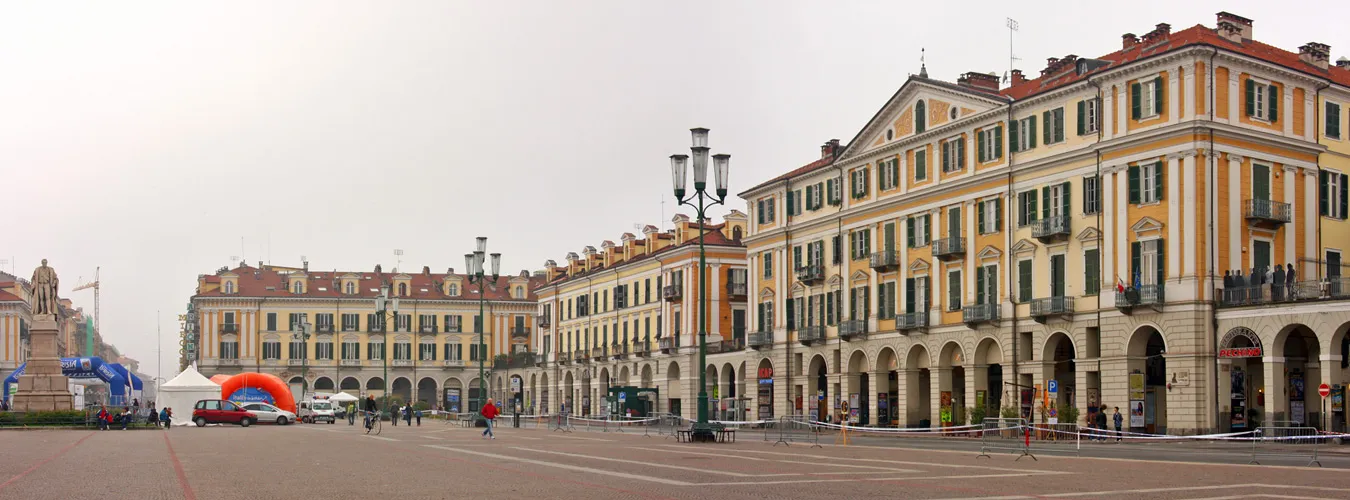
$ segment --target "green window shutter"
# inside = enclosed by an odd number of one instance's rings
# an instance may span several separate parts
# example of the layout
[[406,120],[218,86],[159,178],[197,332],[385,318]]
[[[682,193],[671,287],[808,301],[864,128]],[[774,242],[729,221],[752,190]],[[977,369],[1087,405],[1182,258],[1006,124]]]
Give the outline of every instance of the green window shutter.
[[1347,218],[1347,208],[1350,208],[1347,204],[1350,199],[1348,188],[1350,188],[1350,182],[1346,182],[1350,177],[1345,174],[1340,174],[1340,217],[1343,219]]
[[1142,92],[1140,83],[1136,82],[1131,84],[1132,119],[1139,120],[1141,117],[1142,110],[1141,105],[1141,100]]
[[1071,198],[1070,200],[1071,187],[1069,182],[1064,182],[1061,186],[1062,197],[1061,204],[1061,214],[1067,217],[1071,214]]
[[794,246],[793,249],[793,261],[794,265],[793,269],[794,271],[802,267],[802,250],[801,246]]
[[1325,135],[1329,137],[1336,138],[1340,138],[1340,105],[1328,104],[1326,107],[1326,116]]
[[1028,212],[1026,218],[1026,222],[1029,223],[1036,221],[1039,213],[1037,208],[1038,200],[1035,190],[1032,190],[1027,193],[1029,204]]
[[977,268],[975,273],[976,279],[976,304],[985,304],[985,268]]
[[916,133],[921,133],[925,131],[926,119],[926,107],[924,101],[919,101],[915,107],[915,125]]
[[890,252],[894,250],[895,228],[894,222],[889,222],[884,225],[884,242],[883,246],[886,252]]
[[1130,274],[1127,278],[1127,282],[1131,287],[1136,283],[1135,278],[1141,271],[1141,243],[1137,241],[1131,243],[1131,269]]
[[1138,165],[1132,165],[1128,167],[1128,202],[1131,204],[1140,204],[1140,173]]
[[1051,212],[1050,186],[1044,186],[1041,190],[1041,219],[1049,219]]
[[1270,200],[1269,177],[1269,167],[1262,164],[1253,163],[1252,168],[1252,199],[1265,200]]
[[1052,111],[1045,111],[1042,115],[1042,125],[1043,143],[1049,144],[1054,142],[1053,119]]
[[987,160],[985,156],[985,133],[982,131],[976,133],[977,137],[977,161],[980,163],[986,162]]
[[963,138],[959,138],[957,144],[957,168],[962,170],[965,166],[965,155],[966,151],[965,148],[966,140]]
[[1329,216],[1329,180],[1330,172],[1322,171],[1318,174],[1320,174],[1319,184],[1320,216]]
[[997,304],[999,300],[998,276],[994,266],[985,266],[986,274],[988,302],[992,304]]
[[1165,242],[1163,238],[1159,238],[1156,243],[1157,251],[1157,271],[1155,283],[1160,284],[1164,282],[1166,277],[1166,268],[1167,262],[1165,254]]
[[1098,253],[1097,249],[1086,250],[1084,255],[1085,281],[1086,293],[1092,295],[1098,294],[1100,289]]
[[1001,216],[1001,212],[1003,204],[1001,200],[995,203],[995,208],[994,221],[995,231],[1002,227]]
[[1019,281],[1018,285],[1019,293],[1019,300],[1022,302],[1030,302],[1033,287],[1032,261],[1027,260],[1025,261],[1019,261]]
[[[924,233],[923,233],[925,244],[931,242],[933,229],[932,230],[931,214],[923,216],[924,225],[923,223]],[[1342,180],[1342,191],[1344,194],[1344,189],[1347,184]],[[1343,207],[1346,198],[1343,193],[1342,198]]]
[[1000,126],[994,129],[995,155],[994,159],[1001,158],[1003,149],[1003,140],[1002,127]]
[[1086,117],[1086,100],[1077,102],[1077,113],[1076,117],[1077,131],[1077,135],[1084,135],[1086,131],[1085,121]]
[[1009,135],[1010,139],[1009,152],[1018,152],[1019,134],[1019,126],[1018,121],[1012,120],[1010,123],[1010,133]]
[[986,214],[985,204],[982,202],[977,202],[977,228],[979,234],[985,234],[984,226],[984,222]]
[[1028,135],[1028,148],[1031,149],[1036,147],[1036,132],[1037,128],[1036,123],[1036,116],[1032,116],[1028,117],[1028,130],[1026,132]]
[[862,169],[862,177],[863,175],[862,184],[862,196],[866,197],[869,191],[870,187],[870,170],[867,166]]
[[1255,102],[1256,84],[1255,80],[1247,79],[1245,83],[1246,101],[1246,115],[1250,117],[1256,114],[1256,106]]
[[793,191],[787,191],[786,195],[787,197],[787,207],[789,216],[796,215],[794,210],[795,204],[795,196]]
[[758,224],[765,224],[765,214],[764,201],[760,200],[757,204],[757,220]]
[[1163,201],[1164,170],[1162,161],[1155,162],[1155,177],[1154,175],[1155,182],[1153,187],[1155,196],[1154,200]]
[[908,313],[914,312],[916,300],[915,299],[915,278],[907,278],[905,281],[905,311]]
[[960,272],[956,272],[948,274],[949,281],[948,285],[949,299],[948,297],[949,308],[959,308],[961,299],[961,289]]
[[908,248],[915,248],[916,244],[915,235],[915,221],[912,217],[906,221],[907,243]]
[[1267,88],[1269,89],[1267,94],[1269,102],[1268,109],[1268,119],[1273,122],[1277,122],[1279,119],[1279,104],[1281,100],[1281,91],[1279,87],[1275,85],[1271,85]]
[[1154,83],[1155,88],[1154,97],[1155,113],[1160,114],[1163,112],[1165,103],[1165,90],[1161,76],[1155,78]]
[[1055,125],[1055,140],[1058,142],[1064,140],[1064,112],[1063,108],[1057,108],[1054,113],[1056,118]]

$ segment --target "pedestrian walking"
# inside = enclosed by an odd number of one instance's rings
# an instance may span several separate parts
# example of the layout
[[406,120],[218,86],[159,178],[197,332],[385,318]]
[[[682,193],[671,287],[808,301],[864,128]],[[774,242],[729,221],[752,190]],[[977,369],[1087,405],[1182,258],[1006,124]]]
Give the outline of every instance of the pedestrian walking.
[[1113,421],[1115,427],[1116,433],[1116,441],[1121,442],[1122,438],[1123,416],[1120,412],[1118,406],[1114,408]]
[[353,426],[355,418],[355,407],[354,403],[349,403],[347,406],[347,418],[349,422],[349,426]]
[[400,419],[401,407],[395,406],[392,411],[390,415],[391,425],[396,427],[399,419]]
[[403,417],[407,425],[410,426],[412,425],[412,418],[413,406],[410,404],[404,406],[403,411]]
[[1096,425],[1099,430],[1098,441],[1107,441],[1107,417],[1103,407],[1101,411],[1097,412],[1095,417]]
[[170,429],[172,413],[171,408],[166,407],[161,410],[160,415],[160,420],[166,430]]
[[420,426],[423,413],[421,409],[420,409],[415,410],[416,426]]
[[479,412],[485,422],[486,428],[482,435],[485,438],[495,439],[495,436],[493,432],[493,422],[499,412],[497,408],[493,403],[493,399],[489,398]]

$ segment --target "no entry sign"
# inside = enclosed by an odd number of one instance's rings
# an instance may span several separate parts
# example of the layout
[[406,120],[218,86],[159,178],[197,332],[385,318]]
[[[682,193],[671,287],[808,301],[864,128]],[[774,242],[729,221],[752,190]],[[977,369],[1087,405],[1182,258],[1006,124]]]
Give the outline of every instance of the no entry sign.
[[1318,392],[1320,396],[1324,398],[1330,395],[1331,387],[1327,384],[1324,383],[1319,385]]

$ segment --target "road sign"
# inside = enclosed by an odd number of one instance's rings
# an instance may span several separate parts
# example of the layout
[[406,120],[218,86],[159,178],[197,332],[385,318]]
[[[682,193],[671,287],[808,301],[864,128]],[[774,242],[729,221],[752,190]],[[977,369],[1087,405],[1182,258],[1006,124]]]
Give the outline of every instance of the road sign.
[[618,402],[622,404],[626,402],[626,393],[622,392],[618,392]]
[[1324,398],[1330,395],[1331,387],[1327,384],[1324,383],[1319,385],[1318,392],[1320,396]]
[[1052,379],[1047,381],[1047,392],[1051,394],[1057,394],[1058,390],[1058,384],[1056,380]]

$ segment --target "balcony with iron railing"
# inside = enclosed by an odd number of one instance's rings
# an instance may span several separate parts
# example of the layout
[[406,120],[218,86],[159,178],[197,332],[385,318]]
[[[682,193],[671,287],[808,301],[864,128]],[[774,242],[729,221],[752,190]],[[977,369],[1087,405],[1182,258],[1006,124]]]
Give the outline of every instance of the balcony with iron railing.
[[616,360],[626,359],[628,355],[628,344],[615,342],[617,343],[612,344],[609,351],[613,358]]
[[510,329],[510,335],[512,339],[528,339],[530,334],[530,330],[526,327],[522,326],[512,326]]
[[217,360],[218,362],[218,366],[241,366],[241,361],[237,358],[221,358]]
[[556,354],[557,362],[564,365],[571,363],[571,354],[567,352],[560,352]]
[[714,340],[710,339],[706,341],[706,354],[715,354],[723,352],[725,347],[725,342],[721,340]]
[[386,329],[385,329],[384,325],[375,324],[377,325],[368,325],[367,332],[370,333],[386,333]]
[[958,236],[953,236],[933,240],[932,245],[932,253],[935,258],[946,260],[952,260],[960,258],[964,256],[966,252],[965,238]]
[[362,360],[358,359],[340,359],[340,366],[347,367],[353,367],[353,366],[357,367],[362,366]]
[[585,363],[589,361],[588,351],[585,349],[578,349],[573,352],[573,359],[580,363]]
[[391,361],[391,366],[400,367],[409,367],[414,366],[414,361],[410,359],[395,359]]
[[839,323],[839,335],[841,339],[848,341],[865,339],[868,332],[868,321],[864,319],[856,319],[852,320],[844,320]]
[[889,270],[897,268],[901,265],[899,253],[893,250],[885,250],[880,252],[872,253],[870,260],[870,267],[879,270]]
[[225,323],[221,325],[221,333],[224,334],[239,333],[239,325],[236,323]]
[[632,352],[639,356],[648,356],[650,353],[650,342],[636,342],[632,348]]
[[797,338],[798,342],[804,345],[811,345],[811,344],[825,341],[825,327],[822,325],[809,325],[798,329]]
[[753,332],[748,334],[748,345],[753,349],[769,348],[774,344],[773,336],[773,331],[769,331]]
[[823,266],[818,264],[812,264],[799,267],[796,270],[797,281],[807,284],[814,284],[823,281],[825,275]]
[[665,337],[658,339],[658,346],[660,350],[664,353],[669,353],[674,349],[674,345],[673,338],[669,337]]
[[728,296],[733,300],[744,300],[748,293],[748,283],[732,281],[727,283],[726,287]]
[[419,332],[425,334],[432,334],[437,333],[437,327],[434,325],[421,325],[419,328]]
[[1220,307],[1242,307],[1324,300],[1338,300],[1350,298],[1350,278],[1334,277],[1319,281],[1302,281],[1280,285],[1269,284],[1233,287],[1217,290],[1216,295],[1220,300]]
[[1271,227],[1289,223],[1292,219],[1292,211],[1289,203],[1260,199],[1245,199],[1243,203],[1243,213],[1246,220],[1251,223]]
[[463,359],[447,359],[442,361],[442,365],[446,367],[463,367],[467,365]]
[[683,288],[682,284],[671,284],[663,287],[662,294],[664,300],[671,301],[673,302],[682,299]]
[[746,349],[746,338],[743,336],[733,336],[732,338],[724,341],[725,348],[729,351],[742,351]]
[[536,315],[536,325],[541,328],[548,328],[551,322],[551,318],[547,315]]
[[307,361],[303,359],[287,359],[287,366],[303,366],[307,364]]
[[1163,284],[1143,285],[1136,288],[1129,288],[1122,291],[1116,291],[1115,302],[1117,309],[1127,314],[1131,313],[1135,307],[1148,307],[1156,311],[1161,311],[1165,300],[1165,288]]
[[450,324],[445,326],[445,333],[462,333],[462,326],[458,324]]
[[591,354],[592,358],[599,360],[605,358],[607,354],[607,350],[603,347],[593,347],[591,350]]
[[903,332],[914,330],[925,330],[928,326],[928,314],[925,310],[920,312],[915,312],[900,314],[896,316],[896,329]]
[[1033,299],[1030,305],[1031,316],[1036,322],[1044,323],[1051,317],[1057,316],[1067,319],[1071,319],[1074,309],[1074,297],[1058,296],[1039,298]]
[[1032,223],[1032,236],[1043,243],[1067,240],[1070,235],[1071,228],[1070,217],[1067,215],[1059,215],[1057,216],[1052,216],[1037,220]]
[[1000,309],[998,304],[978,304],[963,307],[962,312],[963,322],[969,326],[974,327],[980,324],[987,323],[997,323],[1000,317]]

